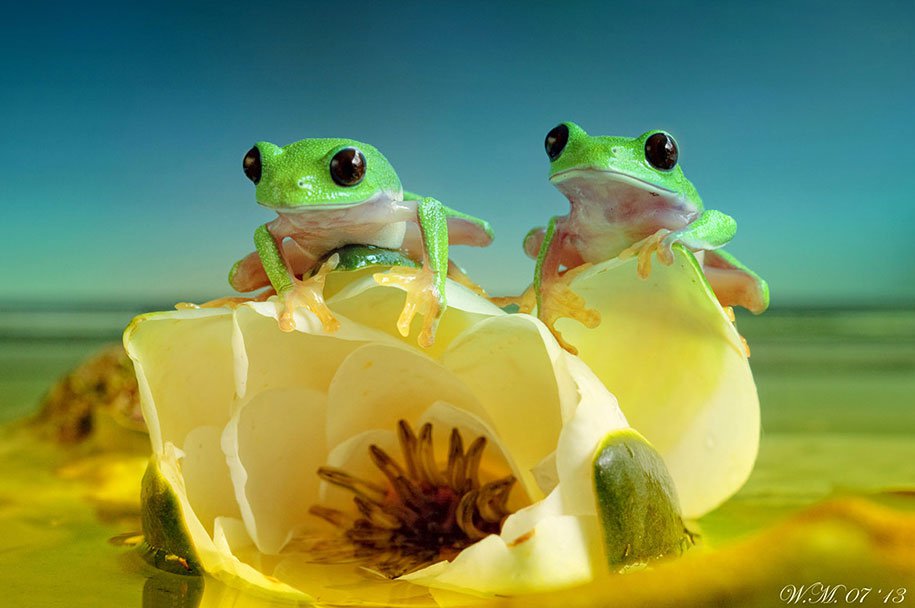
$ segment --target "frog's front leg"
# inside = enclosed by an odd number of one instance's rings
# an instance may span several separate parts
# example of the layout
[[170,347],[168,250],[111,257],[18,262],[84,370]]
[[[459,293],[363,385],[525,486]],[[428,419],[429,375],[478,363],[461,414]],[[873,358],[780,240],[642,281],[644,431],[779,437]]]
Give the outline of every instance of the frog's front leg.
[[[271,282],[265,270],[258,251],[254,251],[236,262],[230,270],[228,280],[231,287],[237,291],[245,293],[270,286]],[[309,256],[303,249],[291,240],[287,240],[282,243],[282,257],[292,274],[300,276],[304,274],[314,266],[315,262],[314,258]]]
[[[548,231],[545,227],[533,227],[524,237],[522,247],[526,255],[535,260],[539,264],[536,268],[534,281],[520,294],[516,296],[505,296],[489,297],[491,302],[503,309],[512,306],[517,307],[517,313],[532,313],[542,299],[540,287],[543,283],[545,276],[559,276],[560,256],[556,255],[555,260],[551,258],[550,264],[546,266],[541,261],[541,251]],[[551,220],[552,229],[550,238],[552,239],[556,229],[557,216]],[[548,245],[544,252],[548,252],[551,245]],[[551,270],[549,265],[554,266]]]
[[729,253],[722,249],[707,251],[704,256],[703,265],[703,270],[715,294],[722,306],[730,306],[739,305],[755,314],[760,314],[768,308],[769,302],[769,290],[767,282]]
[[374,274],[374,278],[380,285],[395,285],[406,291],[406,301],[397,323],[400,334],[405,337],[409,335],[413,318],[419,312],[423,317],[423,323],[418,340],[419,345],[428,348],[433,344],[437,326],[446,307],[445,287],[448,270],[448,209],[436,199],[429,197],[424,197],[416,201],[417,209],[417,222],[420,228],[423,246],[423,260],[422,267],[418,269],[400,266],[391,268],[387,272]]
[[732,239],[736,233],[736,221],[729,216],[716,210],[707,210],[702,212],[698,218],[683,228],[672,231],[663,228],[634,244],[619,254],[620,259],[625,259],[638,254],[638,274],[644,279],[650,274],[651,264],[651,255],[656,252],[660,261],[666,265],[671,265],[674,260],[672,248],[675,243],[681,243],[693,251],[718,249]]
[[295,277],[281,251],[280,246],[265,224],[257,229],[254,239],[256,248],[264,270],[274,289],[283,302],[283,310],[279,317],[280,329],[287,332],[295,328],[293,314],[297,307],[304,306],[318,317],[325,331],[333,332],[338,329],[339,323],[324,301],[323,292],[326,275],[335,268],[339,260],[339,255],[331,256],[316,273],[306,280],[300,280]]
[[[500,308],[506,308],[510,306],[517,306],[517,312],[524,313],[529,313],[533,311],[536,305],[536,294],[533,282],[522,293],[516,296],[507,296],[489,297],[490,301]],[[537,259],[545,236],[546,231],[544,227],[535,227],[526,234],[523,241],[523,249],[526,255],[535,260]]]
[[552,217],[545,231],[537,259],[533,286],[537,304],[538,316],[548,327],[562,347],[573,354],[577,354],[577,349],[563,339],[555,324],[560,318],[567,317],[574,319],[591,329],[600,324],[600,314],[595,310],[586,308],[584,299],[573,291],[569,285],[572,279],[590,266],[590,264],[580,264],[562,273],[560,271],[564,255],[564,237],[559,233],[558,224],[560,217]]

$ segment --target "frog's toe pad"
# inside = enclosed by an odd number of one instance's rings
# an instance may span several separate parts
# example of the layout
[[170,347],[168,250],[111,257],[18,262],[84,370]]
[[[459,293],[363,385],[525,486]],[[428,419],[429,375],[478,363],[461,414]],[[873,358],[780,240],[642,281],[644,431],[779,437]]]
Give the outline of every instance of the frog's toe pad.
[[304,307],[315,315],[321,323],[324,330],[329,333],[335,332],[339,327],[339,322],[327,305],[323,296],[325,277],[328,271],[323,267],[313,277],[305,281],[295,281],[293,285],[282,297],[283,309],[279,316],[279,325],[281,330],[288,332],[295,329],[294,313],[297,308]]
[[540,316],[550,327],[559,319],[564,317],[574,319],[589,328],[597,327],[600,322],[600,313],[596,310],[587,308],[584,299],[573,290],[566,281],[561,280],[551,283],[544,291],[544,296]]
[[655,233],[635,243],[623,251],[617,256],[621,259],[626,259],[636,256],[638,257],[637,270],[640,277],[644,279],[650,275],[651,269],[651,256],[657,251],[659,260],[666,265],[673,264],[672,244],[669,245],[665,244],[666,237],[671,233],[666,229],[660,229]]
[[373,275],[374,280],[380,285],[398,287],[406,292],[405,303],[397,323],[398,332],[404,337],[409,336],[414,317],[418,313],[423,316],[423,325],[417,340],[420,345],[427,348],[433,344],[436,328],[445,308],[443,295],[436,286],[434,273],[425,268],[393,267],[386,272]]
[[577,354],[577,349],[563,339],[560,333],[555,327],[555,323],[562,318],[572,318],[586,327],[593,329],[599,325],[601,320],[600,313],[596,310],[586,307],[584,299],[572,290],[566,280],[559,279],[545,286],[541,305],[538,316],[547,326],[562,347],[573,354]]

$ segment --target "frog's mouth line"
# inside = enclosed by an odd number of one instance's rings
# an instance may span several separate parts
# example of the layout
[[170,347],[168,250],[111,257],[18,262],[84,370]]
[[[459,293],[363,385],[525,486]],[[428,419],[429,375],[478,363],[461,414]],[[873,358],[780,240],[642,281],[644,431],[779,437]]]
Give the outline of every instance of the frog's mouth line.
[[319,211],[327,211],[345,209],[360,206],[375,199],[367,199],[367,200],[350,203],[313,203],[291,206],[278,206],[258,201],[258,204],[273,211],[280,212],[287,214],[304,213]]
[[593,179],[598,176],[605,177],[614,181],[627,183],[642,189],[655,192],[659,194],[676,195],[679,193],[671,189],[662,187],[652,183],[624,173],[616,171],[594,167],[580,168],[568,169],[555,174],[549,178],[551,183],[558,184],[577,177],[581,177],[587,179]]
[[306,203],[298,205],[280,206],[273,204],[257,201],[259,205],[277,212],[285,214],[312,213],[323,211],[343,210],[373,203],[394,202],[402,199],[402,194],[399,200],[395,193],[385,192],[377,193],[370,197],[361,201],[342,203],[318,202]]

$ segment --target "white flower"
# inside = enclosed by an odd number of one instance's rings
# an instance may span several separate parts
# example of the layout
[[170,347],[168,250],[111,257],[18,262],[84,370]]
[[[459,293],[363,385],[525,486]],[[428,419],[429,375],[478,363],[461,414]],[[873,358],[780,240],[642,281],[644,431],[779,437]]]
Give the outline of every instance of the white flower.
[[693,254],[677,244],[674,248],[674,262],[671,266],[655,263],[647,279],[639,279],[636,270],[637,258],[609,260],[589,268],[573,279],[570,287],[601,315],[600,325],[592,330],[566,318],[555,324],[565,339],[578,348],[579,356],[613,392],[631,425],[642,433],[661,454],[676,485],[685,517],[692,518],[706,514],[735,493],[745,482],[753,468],[759,444],[760,415],[758,398],[744,343],[726,312],[719,304]]
[[[176,502],[178,525],[164,534],[184,534],[200,567],[214,576],[302,599],[387,602],[459,591],[478,594],[514,594],[552,589],[589,581],[606,567],[592,475],[594,452],[608,433],[629,427],[615,399],[582,361],[562,350],[540,321],[525,315],[508,315],[462,287],[448,283],[448,307],[431,350],[419,350],[414,337],[400,338],[393,327],[403,302],[403,293],[362,275],[346,286],[327,286],[337,293],[327,300],[340,321],[340,330],[328,336],[313,314],[297,311],[295,332],[278,330],[276,302],[249,303],[234,309],[200,309],[155,313],[138,317],[124,335],[126,347],[134,361],[153,450],[150,479]],[[511,476],[501,531],[441,551],[452,560],[435,560],[393,581],[369,578],[350,563],[334,563],[333,554],[352,518],[335,528],[314,513],[359,518],[352,493],[327,480],[344,473],[393,491],[370,454],[380,450],[406,468],[397,433],[407,424],[417,435],[428,422],[434,443],[434,468],[445,469],[453,428],[460,434],[466,459],[476,438],[485,437],[477,487]],[[369,552],[364,568],[384,571],[384,555]],[[170,526],[156,510],[150,497],[146,517],[157,526]]]

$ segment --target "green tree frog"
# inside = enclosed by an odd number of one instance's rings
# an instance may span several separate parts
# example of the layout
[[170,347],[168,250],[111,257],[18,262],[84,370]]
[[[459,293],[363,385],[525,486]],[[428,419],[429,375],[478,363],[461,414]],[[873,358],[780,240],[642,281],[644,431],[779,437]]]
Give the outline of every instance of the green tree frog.
[[323,299],[324,276],[334,268],[338,258],[333,256],[321,263],[330,251],[355,244],[398,250],[422,265],[419,269],[398,266],[376,276],[378,283],[401,286],[407,293],[406,303],[397,323],[401,334],[407,337],[415,313],[424,315],[419,343],[430,346],[439,320],[446,306],[445,281],[449,267],[449,244],[487,246],[494,237],[488,222],[450,209],[436,199],[405,192],[393,167],[375,147],[348,138],[305,139],[282,147],[259,141],[243,158],[243,172],[255,184],[257,203],[277,212],[277,218],[257,228],[254,237],[256,251],[237,262],[230,271],[229,282],[237,291],[248,292],[271,285],[284,304],[279,326],[286,332],[294,328],[293,313],[296,307],[303,306],[319,317],[326,331],[335,331],[339,324]]
[[[650,273],[651,255],[656,252],[660,262],[668,265],[673,262],[672,245],[681,243],[694,252],[711,286],[722,306],[740,305],[758,315],[768,307],[769,293],[766,282],[722,248],[735,236],[735,220],[720,211],[705,209],[696,189],[685,176],[678,162],[679,150],[674,138],[664,131],[651,130],[636,138],[591,136],[573,122],[564,122],[549,131],[545,139],[545,149],[550,161],[550,181],[570,200],[571,208],[569,215],[552,217],[546,228],[534,228],[524,240],[525,253],[537,261],[533,288],[541,318],[550,326],[561,316],[572,317],[591,327],[600,322],[596,312],[585,309],[580,298],[568,289],[568,283],[580,268],[618,256],[627,257],[638,255],[638,274],[644,278]],[[561,266],[570,271],[561,274]]]

